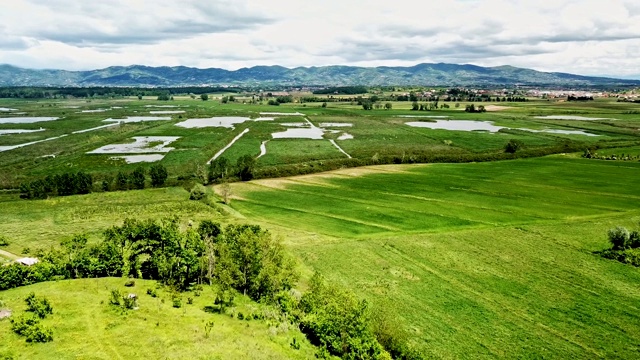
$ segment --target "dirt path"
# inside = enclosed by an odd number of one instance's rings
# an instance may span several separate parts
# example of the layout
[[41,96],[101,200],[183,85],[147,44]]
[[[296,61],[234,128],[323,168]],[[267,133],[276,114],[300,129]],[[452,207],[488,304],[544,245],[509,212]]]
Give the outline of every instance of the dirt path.
[[9,252],[8,251],[0,250],[0,256],[6,257],[7,258],[13,260],[20,258],[21,257],[17,255]]
[[207,164],[209,164],[220,156],[238,140],[248,132],[249,132],[249,128],[246,128],[245,130],[238,135],[228,144],[213,156],[213,158],[208,161]]
[[336,140],[330,139],[332,140],[329,140],[337,149],[349,158],[352,158],[349,154],[344,151],[335,141]]
[[270,140],[266,140],[262,142],[260,146],[260,151],[261,151],[257,158],[259,158],[265,155],[266,155],[267,151],[266,148],[266,143]]

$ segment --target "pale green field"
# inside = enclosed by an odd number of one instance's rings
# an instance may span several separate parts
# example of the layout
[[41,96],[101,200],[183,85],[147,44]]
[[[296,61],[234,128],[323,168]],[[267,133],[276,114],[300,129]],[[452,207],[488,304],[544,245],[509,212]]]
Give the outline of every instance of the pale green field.
[[[230,316],[205,312],[203,307],[213,305],[214,293],[206,288],[199,297],[190,292],[182,294],[182,308],[173,308],[171,294],[163,289],[158,290],[158,298],[153,298],[145,293],[147,288],[156,289],[156,281],[136,280],[136,287],[124,287],[125,280],[116,278],[70,280],[42,283],[1,292],[0,298],[17,316],[23,313],[26,307],[23,300],[31,291],[38,296],[44,296],[51,302],[54,312],[40,323],[53,329],[53,342],[42,344],[27,344],[24,338],[12,333],[8,319],[0,320],[0,358],[31,359],[269,359],[308,359],[313,357],[315,349],[296,328],[277,320],[239,320]],[[130,310],[124,313],[109,304],[111,289],[118,289],[126,294],[135,293],[139,298],[139,310]],[[236,310],[247,314],[269,310],[238,295]],[[302,347],[296,351],[289,345],[295,337]],[[213,322],[213,328],[207,336],[205,324]],[[187,304],[187,297],[193,297],[193,304]]]

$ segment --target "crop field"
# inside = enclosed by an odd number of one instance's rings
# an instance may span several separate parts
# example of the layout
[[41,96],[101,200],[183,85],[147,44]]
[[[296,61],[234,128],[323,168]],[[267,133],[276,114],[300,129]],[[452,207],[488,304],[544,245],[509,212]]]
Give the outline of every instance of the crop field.
[[640,317],[638,313],[640,273],[636,268],[601,258],[593,252],[607,248],[606,230],[617,225],[632,226],[640,221],[639,163],[586,160],[571,156],[554,156],[545,158],[487,163],[386,166],[344,170],[322,174],[235,184],[232,206],[242,214],[289,237],[291,246],[305,264],[326,274],[382,307],[394,309],[409,325],[430,351],[429,356],[439,358],[634,358],[640,350]]
[[[392,110],[365,110],[349,103],[331,103],[324,109],[317,103],[272,106],[244,103],[241,97],[234,103],[221,104],[218,96],[209,101],[194,100],[187,97],[178,97],[173,101],[157,101],[149,99],[39,100],[0,100],[0,106],[16,110],[1,112],[0,118],[0,185],[6,188],[16,187],[25,180],[56,173],[81,170],[89,172],[98,178],[112,176],[115,170],[131,170],[141,163],[127,163],[126,156],[137,154],[132,150],[100,154],[91,153],[102,147],[131,143],[134,137],[150,136],[179,137],[162,152],[147,161],[157,161],[166,166],[173,177],[190,174],[227,146],[222,155],[233,162],[242,155],[256,156],[258,167],[352,158],[368,160],[382,156],[406,157],[415,154],[428,154],[440,156],[499,153],[510,139],[520,140],[527,149],[548,148],[569,142],[584,147],[606,147],[638,145],[639,140],[637,106],[603,99],[587,104],[533,100],[526,103],[499,103],[499,110],[480,114],[471,114],[461,111],[465,107],[416,112],[408,109],[410,102],[394,102]],[[455,130],[433,129],[423,126],[461,124],[460,119],[472,125]],[[209,123],[193,127],[180,125],[188,119],[209,119]],[[244,117],[242,121],[229,124],[220,124],[221,117]],[[497,131],[478,131],[488,124],[495,127]],[[249,130],[232,145],[231,140]],[[565,119],[561,116],[578,117],[574,119]]]

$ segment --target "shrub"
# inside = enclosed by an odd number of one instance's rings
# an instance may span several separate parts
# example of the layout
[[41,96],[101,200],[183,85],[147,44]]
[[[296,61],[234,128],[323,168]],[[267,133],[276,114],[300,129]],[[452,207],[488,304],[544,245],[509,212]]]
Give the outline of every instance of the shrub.
[[16,319],[11,320],[12,327],[12,331],[19,335],[26,337],[26,341],[30,343],[33,342],[41,342],[41,343],[53,341],[53,334],[51,329],[41,326],[37,318],[32,318],[23,316],[23,317]]
[[523,144],[520,140],[511,139],[505,146],[504,151],[507,153],[513,154],[517,152],[519,150],[523,148]]
[[182,306],[182,302],[180,297],[177,296],[173,298],[172,302],[172,306],[175,308],[181,308]]
[[640,248],[640,234],[638,231],[634,231],[630,234],[629,239],[629,247],[633,249]]
[[133,309],[137,307],[137,296],[134,294],[130,294],[126,296],[123,296],[123,304],[124,308],[129,309]]
[[206,188],[201,184],[197,184],[191,189],[190,194],[190,200],[201,200],[205,198],[206,196]]
[[53,314],[52,306],[46,298],[37,298],[33,292],[24,299],[27,304],[27,311],[32,312],[40,318],[42,319],[46,317],[47,314]]
[[192,303],[193,305],[193,299],[192,297],[188,297],[187,300],[187,304],[191,305]]
[[112,289],[111,291],[110,300],[110,304],[117,306],[119,306],[121,305],[122,293],[117,289]]
[[608,238],[612,245],[614,250],[623,250],[629,248],[630,233],[626,228],[618,226],[618,227],[608,230]]
[[127,281],[126,281],[124,285],[126,287],[134,287],[135,285],[135,280],[131,279]]
[[4,236],[0,235],[0,246],[8,246],[9,244],[9,243],[8,239]]
[[148,288],[146,291],[146,293],[152,297],[157,297],[157,293],[154,289]]

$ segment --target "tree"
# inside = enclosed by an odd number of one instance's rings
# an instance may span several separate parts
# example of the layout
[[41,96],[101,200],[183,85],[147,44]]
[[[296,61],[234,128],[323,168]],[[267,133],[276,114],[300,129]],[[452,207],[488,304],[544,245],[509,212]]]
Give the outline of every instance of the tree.
[[392,109],[392,103],[388,102],[385,104],[385,109],[388,110]]
[[373,103],[371,101],[367,100],[363,100],[362,102],[362,106],[364,110],[372,110],[373,108]]
[[420,110],[420,106],[417,101],[414,101],[412,104],[412,109],[413,111],[417,111]]
[[169,93],[162,93],[164,94],[160,94],[157,98],[157,100],[162,101],[169,101],[171,97],[170,97]]
[[145,181],[146,181],[144,168],[140,167],[137,167],[131,174],[130,178],[130,182],[133,188],[136,189],[144,189],[145,187]]
[[207,101],[209,98],[208,94],[201,94],[200,97],[202,101]]
[[162,186],[165,182],[168,176],[168,172],[164,166],[160,164],[152,165],[149,171],[149,174],[151,178],[151,183],[153,187],[158,187]]
[[116,190],[127,190],[129,186],[129,180],[128,176],[124,173],[120,171],[117,175],[115,181],[116,182],[115,186]]
[[229,183],[225,182],[223,182],[220,189],[223,202],[227,205],[231,204],[230,203],[232,192]]
[[226,157],[222,156],[212,161],[209,167],[209,175],[208,173],[209,182],[213,183],[222,181],[228,177],[230,168],[231,168],[231,163]]
[[254,176],[253,172],[255,167],[256,161],[254,157],[250,155],[244,155],[237,160],[237,165],[236,165],[238,177],[243,181],[247,181],[252,180]]
[[322,108],[326,108],[327,106],[327,102],[326,101],[322,103]]

